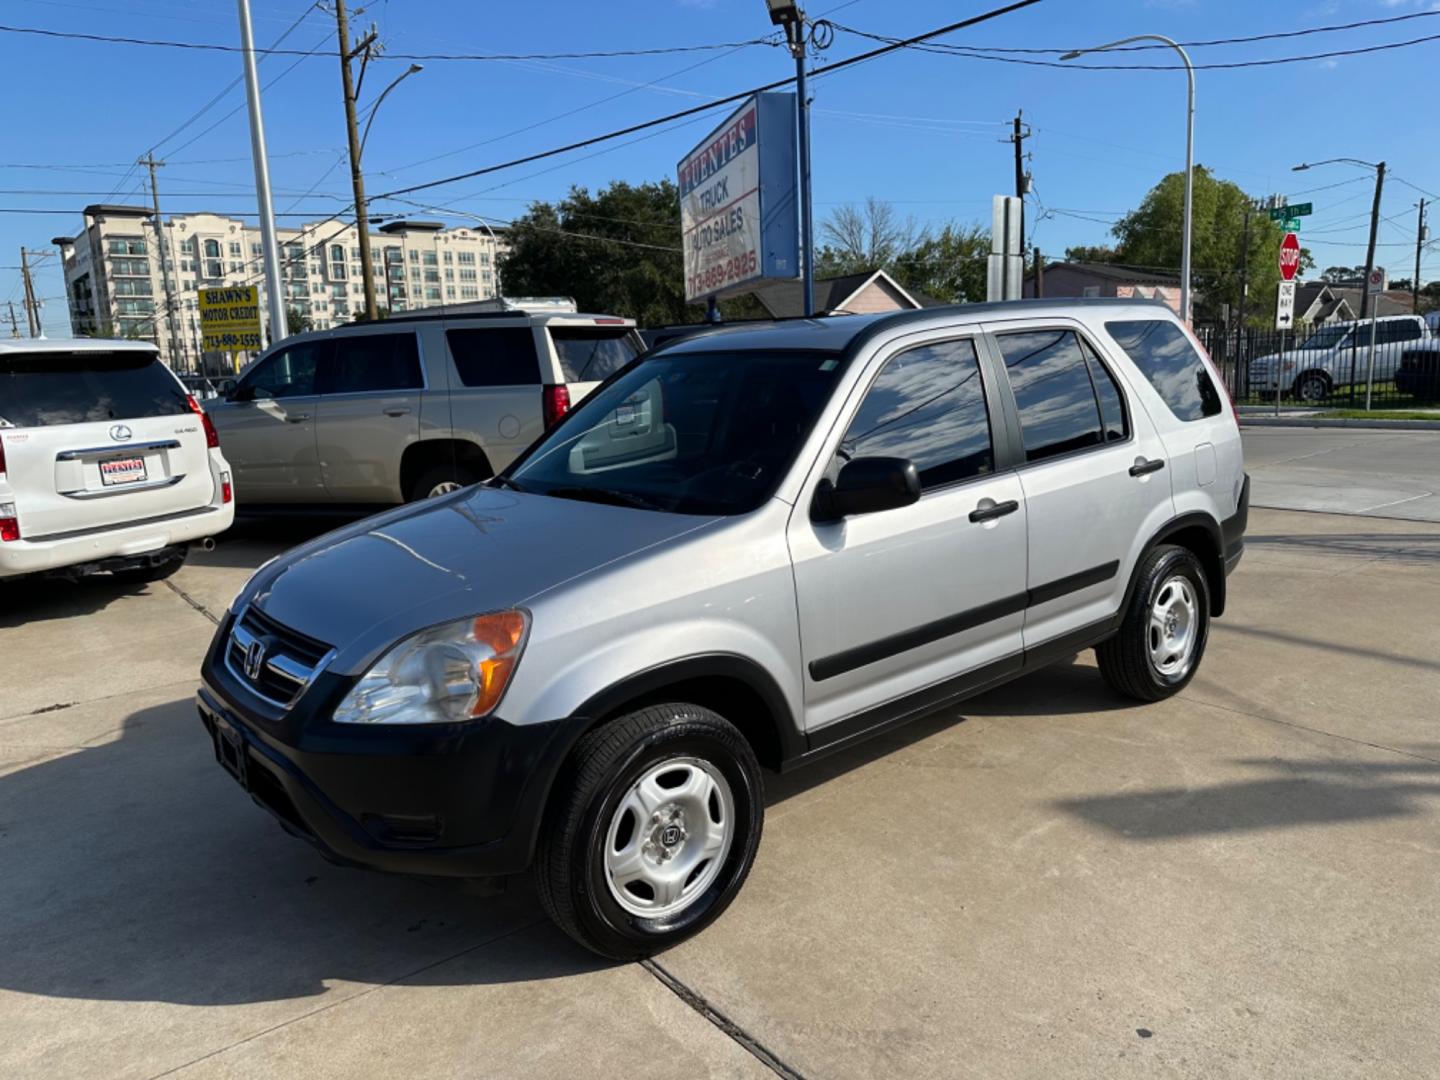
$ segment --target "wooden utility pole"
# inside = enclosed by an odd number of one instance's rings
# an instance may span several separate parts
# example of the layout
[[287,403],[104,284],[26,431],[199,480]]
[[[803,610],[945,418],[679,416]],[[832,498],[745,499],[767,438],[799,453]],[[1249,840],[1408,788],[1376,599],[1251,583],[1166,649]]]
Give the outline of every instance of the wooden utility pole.
[[[366,320],[373,321],[378,318],[375,284],[368,226],[368,216],[361,160],[361,149],[356,117],[357,85],[352,73],[351,62],[356,55],[367,54],[376,37],[373,31],[351,47],[349,40],[348,19],[344,0],[335,0],[335,6],[345,112],[359,248],[365,299]],[[365,69],[362,63],[361,79]]]
[[1037,245],[1034,249],[1035,291],[1035,298],[1043,298],[1044,294],[1043,277],[1044,265],[1043,256]]
[[1422,197],[1419,202],[1419,217],[1418,221],[1414,276],[1412,282],[1412,309],[1414,313],[1419,314],[1419,296],[1421,284],[1420,277],[1423,246],[1426,239],[1426,200]]
[[14,308],[13,300],[8,302],[11,327],[12,325],[12,337],[17,339],[21,336],[19,331],[17,317]]
[[165,343],[161,344],[160,333],[161,320],[157,318],[152,324],[157,344],[173,369],[176,365],[177,338],[174,321],[175,302],[168,253],[166,249],[164,229],[161,214],[156,176],[156,169],[166,163],[155,159],[152,152],[137,162],[148,168],[152,198],[153,220],[156,237],[156,245],[160,260],[165,301],[164,317]]
[[27,316],[27,321],[30,338],[37,338],[40,333],[40,320],[38,306],[34,292],[33,282],[29,268],[27,251],[22,245],[20,252],[22,279],[24,294],[24,305]]
[[1024,170],[1023,141],[1031,135],[1029,128],[1023,124],[1022,117],[1024,111],[1018,110],[1013,122],[1013,132],[1008,140],[1014,147],[1015,196],[1021,200],[1021,209],[1018,250],[1023,254],[1025,249],[1024,198],[1028,189],[1028,179]]

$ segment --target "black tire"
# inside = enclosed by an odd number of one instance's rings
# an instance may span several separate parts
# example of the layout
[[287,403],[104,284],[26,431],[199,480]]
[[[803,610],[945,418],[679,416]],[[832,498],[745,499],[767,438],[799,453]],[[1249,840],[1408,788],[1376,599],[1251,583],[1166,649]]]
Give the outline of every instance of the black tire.
[[[553,921],[578,943],[603,957],[630,961],[661,951],[701,931],[721,915],[742,886],[753,863],[763,828],[764,807],[761,774],[753,751],[739,731],[716,713],[695,705],[676,703],[653,706],[619,717],[588,733],[577,743],[559,780],[544,822],[533,872],[542,906]],[[730,788],[734,814],[730,846],[713,881],[681,910],[665,918],[648,919],[625,910],[612,894],[606,871],[604,850],[613,817],[632,786],[656,764],[681,757],[701,760],[720,773]]]
[[[1137,568],[1134,588],[1117,634],[1095,648],[1101,674],[1112,688],[1127,697],[1146,702],[1155,702],[1171,696],[1185,687],[1198,669],[1208,640],[1210,596],[1206,574],[1198,558],[1189,549],[1172,545],[1160,545],[1150,552]],[[1169,674],[1160,670],[1152,656],[1150,645],[1150,615],[1159,593],[1178,574],[1190,582],[1198,611],[1195,626],[1196,636],[1188,664]]]
[[1310,372],[1298,377],[1292,388],[1292,396],[1297,400],[1304,402],[1316,403],[1324,401],[1328,397],[1331,388],[1328,379],[1322,374]]
[[187,553],[182,551],[179,555],[154,565],[130,568],[112,571],[110,577],[117,582],[136,585],[157,582],[168,578],[178,571],[185,561]]
[[454,484],[461,487],[475,483],[484,478],[465,466],[457,463],[436,466],[426,469],[412,485],[407,495],[408,502],[416,502],[431,497],[432,493],[442,494],[435,489],[442,484]]

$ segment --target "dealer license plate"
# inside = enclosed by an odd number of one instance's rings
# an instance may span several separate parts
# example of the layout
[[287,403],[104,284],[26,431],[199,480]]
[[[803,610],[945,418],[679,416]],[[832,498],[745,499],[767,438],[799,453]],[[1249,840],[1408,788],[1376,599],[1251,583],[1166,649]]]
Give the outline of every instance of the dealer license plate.
[[144,481],[147,477],[145,460],[140,457],[104,460],[99,465],[102,484],[106,486],[124,485]]

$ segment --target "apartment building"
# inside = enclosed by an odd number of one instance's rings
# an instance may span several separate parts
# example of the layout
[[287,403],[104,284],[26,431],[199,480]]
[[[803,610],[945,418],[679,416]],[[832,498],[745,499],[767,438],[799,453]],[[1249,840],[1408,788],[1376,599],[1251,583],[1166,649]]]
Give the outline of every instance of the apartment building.
[[[196,290],[206,287],[258,284],[266,308],[260,229],[244,221],[207,212],[170,216],[157,231],[149,208],[96,203],[84,209],[84,228],[77,236],[55,238],[62,256],[72,332],[79,336],[133,336],[157,340],[166,361],[177,371],[202,370]],[[406,220],[384,224],[370,234],[379,307],[396,311],[472,302],[498,296],[497,259],[506,250],[503,236],[484,227],[448,227],[441,222]],[[329,221],[277,230],[285,305],[293,325],[319,330],[350,321],[365,308],[357,228]],[[175,302],[167,319],[166,276]],[[215,371],[219,357],[211,355],[209,369]],[[163,264],[157,232],[163,232]]]

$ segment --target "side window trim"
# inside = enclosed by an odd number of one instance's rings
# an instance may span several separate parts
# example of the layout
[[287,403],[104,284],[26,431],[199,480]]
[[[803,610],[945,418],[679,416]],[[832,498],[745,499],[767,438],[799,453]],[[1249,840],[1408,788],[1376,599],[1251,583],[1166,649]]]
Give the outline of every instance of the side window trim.
[[[1082,329],[1077,329],[1076,334],[1083,352],[1087,354],[1087,360],[1093,360],[1106,372],[1120,400],[1126,435],[1122,440],[1107,441],[1104,445],[1109,446],[1123,445],[1134,441],[1135,436],[1134,412],[1127,394],[1128,389],[1117,375],[1112,362],[1108,361],[1093,340]],[[1094,385],[1094,375],[1091,371],[1092,388],[1096,396],[1097,408],[1100,412],[1103,430],[1104,420],[1104,409],[1100,401],[1099,388]]]
[[821,459],[823,467],[818,474],[823,477],[827,474],[852,424],[878,379],[892,361],[907,352],[969,340],[975,351],[982,395],[985,402],[990,433],[992,471],[922,488],[921,499],[955,490],[979,482],[991,480],[1009,468],[1001,465],[1001,444],[1000,433],[1007,429],[997,428],[997,415],[1002,424],[1005,419],[993,392],[994,373],[990,364],[982,327],[973,324],[936,335],[923,335],[913,339],[901,339],[879,354],[879,358],[858,381],[838,420],[828,451]]
[[[1101,359],[1120,393],[1129,431],[1125,441],[1103,442],[1069,451],[1032,462],[1028,461],[1024,446],[1018,407],[1004,362],[998,338],[1006,334],[1065,330],[1075,333],[1083,351],[1086,346],[1093,346],[1082,325],[1063,320],[1045,320],[1016,320],[998,324],[990,323],[984,326],[987,349],[991,351],[993,364],[998,370],[999,378],[993,387],[1004,409],[1008,431],[1013,432],[1010,469],[1017,471],[1041,467],[1133,443],[1135,439],[1134,410],[1130,408],[1126,385],[1115,376],[1112,364],[1104,362],[1104,353],[1094,348],[1095,355]],[[1103,417],[1097,397],[1096,404],[1097,419],[1103,427]],[[997,455],[997,473],[1001,469]]]

